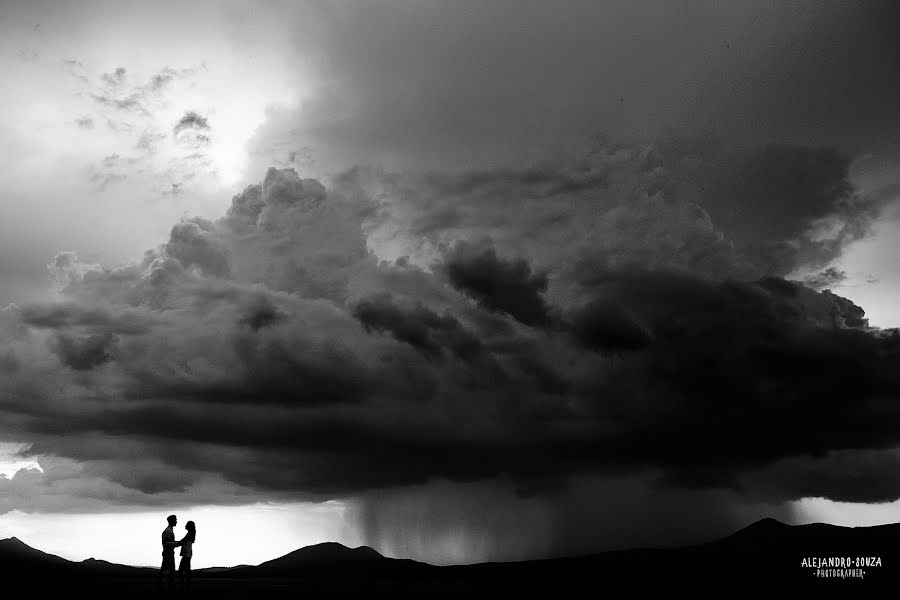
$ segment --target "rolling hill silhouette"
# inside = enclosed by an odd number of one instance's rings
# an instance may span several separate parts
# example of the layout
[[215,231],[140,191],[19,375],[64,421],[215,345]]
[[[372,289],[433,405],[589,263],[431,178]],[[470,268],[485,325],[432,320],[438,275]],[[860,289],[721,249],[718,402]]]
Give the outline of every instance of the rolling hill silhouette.
[[[351,548],[332,542],[305,547],[255,566],[219,567],[195,570],[193,595],[237,596],[258,590],[266,592],[405,591],[450,597],[471,591],[514,591],[518,593],[551,593],[619,583],[639,588],[673,584],[726,590],[759,586],[794,585],[841,588],[887,584],[896,585],[900,580],[900,524],[852,528],[820,524],[792,526],[766,518],[720,540],[679,548],[622,550],[582,556],[527,561],[448,566],[436,566],[411,560],[387,558],[368,546]],[[41,585],[52,586],[90,580],[94,589],[135,594],[150,593],[155,569],[122,565],[91,559],[75,563],[33,548],[15,538],[0,541],[0,563],[11,573],[28,573]],[[842,556],[857,577],[817,576],[817,569],[840,569],[820,562]],[[870,564],[876,558],[881,564]]]
[[132,577],[145,576],[153,570],[143,567],[136,567],[111,563],[107,561],[90,558],[80,562],[67,560],[57,556],[43,552],[28,545],[15,537],[0,540],[0,562],[5,572],[21,574],[37,575],[51,577],[57,576],[70,577],[90,576],[111,577]]
[[230,577],[292,577],[361,576],[382,578],[422,572],[430,572],[437,568],[431,565],[407,559],[394,559],[385,557],[370,547],[364,546],[349,548],[333,541],[301,548],[281,557],[257,565],[234,569],[229,572],[222,572]]
[[14,536],[0,541],[0,557],[5,565],[17,568],[27,568],[33,566],[39,566],[42,568],[50,568],[63,567],[74,563],[53,555],[45,553],[29,546]]

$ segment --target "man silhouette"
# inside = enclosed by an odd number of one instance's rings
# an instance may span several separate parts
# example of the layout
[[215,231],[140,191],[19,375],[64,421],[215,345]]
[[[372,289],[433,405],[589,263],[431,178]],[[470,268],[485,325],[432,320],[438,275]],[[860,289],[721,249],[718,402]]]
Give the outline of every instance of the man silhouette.
[[177,517],[174,515],[167,516],[168,526],[162,533],[161,539],[162,543],[162,563],[158,575],[157,584],[160,585],[164,572],[168,572],[168,588],[172,590],[176,570],[175,563],[175,548],[181,544],[175,540],[174,527],[177,522]]

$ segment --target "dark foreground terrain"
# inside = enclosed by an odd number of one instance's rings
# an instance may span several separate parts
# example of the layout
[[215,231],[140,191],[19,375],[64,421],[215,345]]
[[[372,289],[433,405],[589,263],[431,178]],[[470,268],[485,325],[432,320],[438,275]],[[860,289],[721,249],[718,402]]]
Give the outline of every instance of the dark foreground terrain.
[[[387,558],[366,547],[351,549],[334,542],[307,547],[260,565],[196,570],[189,595],[203,597],[333,597],[363,594],[384,594],[388,596],[453,597],[476,595],[556,596],[577,593],[600,597],[615,589],[628,591],[658,589],[714,592],[717,596],[750,590],[773,593],[789,589],[843,596],[877,588],[893,596],[900,581],[900,523],[873,527],[847,528],[821,524],[790,526],[767,518],[723,539],[704,544],[674,549],[639,549],[548,560],[441,567],[413,561]],[[125,566],[91,559],[75,563],[31,548],[15,538],[0,541],[0,570],[8,586],[30,596],[51,594],[93,597],[145,597],[167,595],[165,587],[158,589],[154,569]],[[184,596],[182,589],[172,593]]]

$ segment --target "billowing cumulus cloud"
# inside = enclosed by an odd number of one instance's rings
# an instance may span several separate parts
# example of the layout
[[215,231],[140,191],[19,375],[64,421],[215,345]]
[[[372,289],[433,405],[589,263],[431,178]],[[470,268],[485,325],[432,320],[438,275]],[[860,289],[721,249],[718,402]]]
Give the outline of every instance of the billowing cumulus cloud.
[[747,149],[707,139],[674,139],[642,147],[609,143],[600,138],[575,139],[565,149],[548,151],[537,162],[519,171],[508,168],[454,173],[399,174],[373,170],[359,176],[383,198],[372,229],[374,245],[383,252],[406,256],[423,266],[443,257],[442,248],[463,241],[474,246],[490,238],[498,253],[526,258],[538,270],[552,273],[546,282],[546,296],[560,303],[572,300],[571,289],[559,295],[571,281],[595,272],[632,266],[684,270],[710,277],[746,279],[821,271],[839,256],[845,247],[865,236],[888,203],[881,194],[858,192],[848,179],[849,160],[832,149],[768,145]]
[[849,179],[850,158],[833,149],[769,144],[746,150],[707,140],[674,140],[649,157],[653,166],[669,176],[661,184],[671,196],[696,199],[713,221],[764,274],[785,275],[800,265],[819,270],[836,258],[847,244],[863,237],[884,206],[884,201],[873,195],[867,196],[856,193]]
[[188,219],[174,226],[171,232],[170,240],[165,246],[164,250],[167,255],[177,259],[183,267],[196,267],[208,275],[219,276],[227,276],[230,268],[227,254],[215,238],[215,228],[213,223],[200,218]]
[[[104,13],[102,30],[85,16],[74,42],[15,63],[15,69],[45,67],[67,82],[54,90],[69,108],[50,112],[85,151],[77,171],[103,202],[81,203],[55,165],[72,164],[69,141],[46,135],[42,119],[26,118],[2,138],[9,164],[27,166],[9,198],[60,198],[56,221],[92,209],[82,239],[55,233],[52,247],[13,242],[5,255],[47,263],[57,294],[0,309],[0,439],[20,443],[43,467],[0,480],[0,510],[75,511],[336,498],[357,504],[365,540],[390,554],[448,561],[532,557],[723,534],[746,522],[748,506],[814,496],[857,503],[896,500],[900,333],[872,327],[851,282],[863,270],[887,279],[886,267],[841,261],[881,224],[897,191],[884,123],[897,121],[894,9],[879,5],[691,5],[570,2],[565,9],[499,0],[477,10],[460,3],[386,2],[373,6],[274,2],[249,10],[205,6],[175,23],[132,8]],[[146,58],[113,62],[93,44],[105,31],[125,48],[147,43]],[[140,249],[113,249],[110,235],[142,231]],[[159,204],[136,194],[140,217],[117,202],[148,186]],[[36,104],[28,70],[28,85],[9,96],[14,104]],[[35,161],[29,147],[67,150]]]
[[[137,262],[108,268],[61,252],[50,265],[63,299],[57,303],[7,307],[2,316],[5,375],[0,394],[3,436],[32,443],[30,454],[69,462],[112,487],[106,502],[185,498],[200,488],[243,499],[325,498],[425,483],[434,478],[461,482],[509,478],[523,498],[559,494],[570,478],[651,473],[659,485],[782,500],[813,494],[834,498],[896,499],[878,453],[897,446],[898,332],[869,328],[862,310],[847,299],[778,277],[718,278],[671,258],[671,243],[696,251],[694,235],[732,260],[732,245],[700,208],[645,211],[652,198],[593,200],[591,211],[606,211],[587,236],[599,235],[606,218],[625,227],[608,254],[585,255],[586,241],[575,240],[539,265],[504,242],[474,244],[481,230],[439,247],[432,267],[380,259],[368,248],[366,231],[382,222],[386,200],[373,197],[362,178],[339,177],[331,188],[287,170],[270,170],[264,181],[237,195],[221,220],[185,219],[173,227],[169,238]],[[850,480],[824,476],[828,464],[868,460],[853,482],[865,491],[849,492]],[[673,230],[682,238],[638,240],[629,262],[624,233]],[[23,473],[3,485],[39,490],[53,474]],[[492,227],[520,227],[529,220],[510,219]]]

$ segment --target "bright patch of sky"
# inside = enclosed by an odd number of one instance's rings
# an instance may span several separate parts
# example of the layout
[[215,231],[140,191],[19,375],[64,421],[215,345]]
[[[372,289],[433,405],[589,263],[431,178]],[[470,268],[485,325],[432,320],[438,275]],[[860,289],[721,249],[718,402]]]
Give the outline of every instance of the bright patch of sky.
[[170,513],[177,514],[176,538],[180,539],[185,533],[184,524],[192,519],[198,528],[192,568],[255,564],[276,558],[304,546],[329,541],[336,541],[350,547],[363,545],[354,527],[352,507],[345,503],[333,501],[324,503],[262,504],[233,507],[200,506],[152,512],[117,512],[109,514],[88,514],[28,513],[16,511],[0,516],[0,539],[16,537],[35,548],[71,560],[80,561],[91,557],[121,564],[159,567],[161,547],[160,537]]
[[[266,13],[241,4],[173,3],[162,2],[149,11],[130,4],[102,3],[91,5],[91,14],[104,13],[104,18],[86,18],[83,5],[29,3],[5,8],[0,31],[0,66],[6,74],[0,110],[0,161],[4,166],[4,188],[0,196],[0,210],[5,216],[0,226],[0,266],[6,278],[0,304],[39,299],[47,293],[46,263],[62,248],[108,263],[131,261],[167,237],[172,225],[183,215],[221,216],[232,195],[243,188],[248,158],[245,144],[265,118],[267,106],[291,106],[303,98],[305,87],[302,63],[280,51],[279,29]],[[203,125],[175,131],[176,125],[189,112],[201,116]]]

